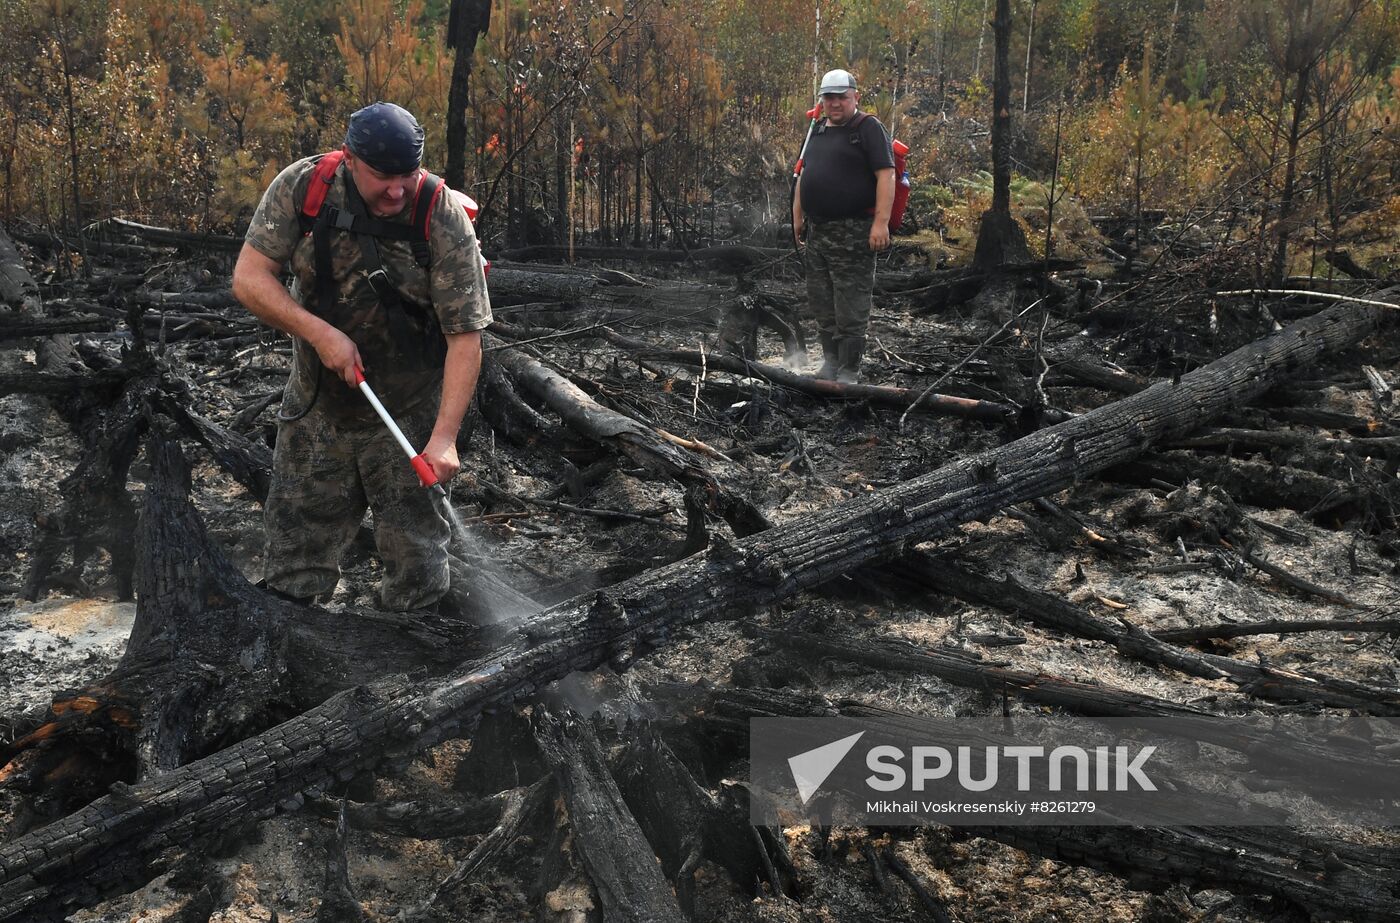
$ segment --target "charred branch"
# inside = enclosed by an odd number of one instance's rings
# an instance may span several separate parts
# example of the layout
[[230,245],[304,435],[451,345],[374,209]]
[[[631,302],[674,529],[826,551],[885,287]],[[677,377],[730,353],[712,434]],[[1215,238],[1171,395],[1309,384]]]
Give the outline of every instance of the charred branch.
[[599,897],[604,921],[637,921],[641,923],[678,923],[685,919],[647,841],[610,773],[596,734],[587,722],[571,715],[557,715],[540,707],[535,714],[536,739],[552,768],[568,808],[575,848]]

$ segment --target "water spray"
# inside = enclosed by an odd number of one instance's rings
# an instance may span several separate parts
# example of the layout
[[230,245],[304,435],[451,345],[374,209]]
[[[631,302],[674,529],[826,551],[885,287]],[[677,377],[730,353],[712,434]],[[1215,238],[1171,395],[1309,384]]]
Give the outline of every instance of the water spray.
[[407,456],[422,485],[434,492],[445,504],[448,500],[447,493],[430,465],[422,453],[417,453],[405,435],[379,399],[366,380],[361,369],[357,365],[354,370],[356,385],[372,406]]

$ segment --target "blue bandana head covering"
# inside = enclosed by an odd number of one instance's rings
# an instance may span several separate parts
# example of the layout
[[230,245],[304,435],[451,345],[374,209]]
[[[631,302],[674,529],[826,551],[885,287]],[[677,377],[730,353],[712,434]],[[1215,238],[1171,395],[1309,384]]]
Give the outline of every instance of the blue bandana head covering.
[[388,102],[377,102],[353,113],[350,118],[345,143],[353,155],[381,173],[395,175],[408,174],[421,165],[424,140],[424,130],[413,115],[401,107]]

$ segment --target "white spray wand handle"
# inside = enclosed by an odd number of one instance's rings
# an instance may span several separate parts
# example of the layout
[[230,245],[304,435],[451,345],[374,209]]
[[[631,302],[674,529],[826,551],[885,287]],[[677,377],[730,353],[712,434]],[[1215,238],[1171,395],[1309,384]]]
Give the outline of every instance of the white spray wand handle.
[[405,453],[424,487],[431,488],[443,496],[447,495],[431,466],[421,453],[415,452],[412,445],[367,382],[359,366],[354,369],[357,387],[369,402]]

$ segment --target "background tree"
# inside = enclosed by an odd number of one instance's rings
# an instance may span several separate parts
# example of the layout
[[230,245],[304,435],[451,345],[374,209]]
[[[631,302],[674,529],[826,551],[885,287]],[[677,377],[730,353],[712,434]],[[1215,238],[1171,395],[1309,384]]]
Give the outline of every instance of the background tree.
[[993,114],[991,136],[993,191],[991,206],[981,217],[973,265],[980,272],[991,274],[1007,264],[1030,262],[1030,254],[1024,233],[1011,214],[1011,158],[1010,154],[1011,132],[1009,53],[1011,27],[1010,0],[996,0],[996,17],[992,22],[995,45],[995,56],[993,90]]
[[446,34],[446,47],[453,53],[453,59],[446,115],[446,167],[443,178],[453,188],[464,188],[466,184],[467,112],[474,54],[479,38],[490,28],[491,0],[451,0],[449,19]]

